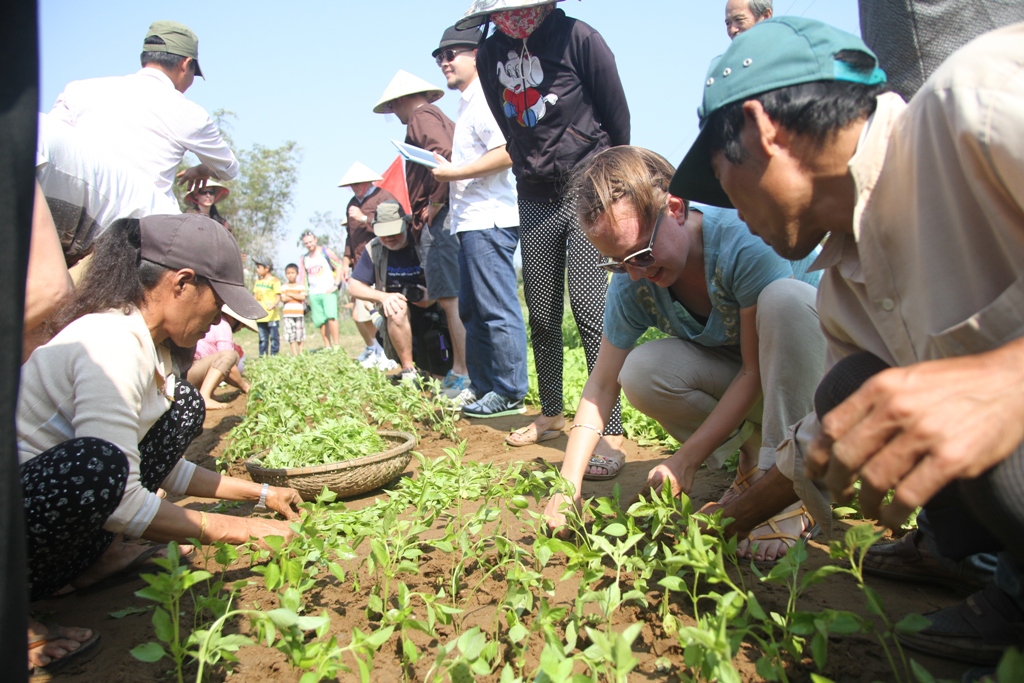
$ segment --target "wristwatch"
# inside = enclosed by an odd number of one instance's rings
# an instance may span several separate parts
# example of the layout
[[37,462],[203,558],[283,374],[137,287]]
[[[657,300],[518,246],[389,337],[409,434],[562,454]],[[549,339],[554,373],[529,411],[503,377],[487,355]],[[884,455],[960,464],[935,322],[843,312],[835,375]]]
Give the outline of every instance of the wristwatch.
[[270,484],[264,483],[262,487],[258,502],[254,508],[253,512],[263,513],[268,511],[268,508],[266,504],[267,495]]

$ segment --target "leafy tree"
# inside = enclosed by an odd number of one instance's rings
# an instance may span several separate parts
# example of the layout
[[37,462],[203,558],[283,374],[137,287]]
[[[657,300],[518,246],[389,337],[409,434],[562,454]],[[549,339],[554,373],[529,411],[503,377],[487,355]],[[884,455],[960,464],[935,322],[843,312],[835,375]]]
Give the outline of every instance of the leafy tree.
[[312,231],[317,237],[318,245],[328,246],[341,256],[347,240],[347,229],[343,220],[333,215],[331,211],[323,212],[316,211],[309,219]]
[[[294,189],[298,175],[298,165],[301,160],[301,150],[294,141],[288,141],[278,147],[270,147],[257,143],[247,150],[235,151],[241,168],[239,174],[234,180],[223,183],[231,189],[231,194],[217,205],[218,210],[228,220],[243,253],[252,254],[273,253],[277,243],[283,237],[287,220],[293,207]],[[212,114],[229,146],[235,149],[230,133],[231,126],[228,120],[236,117],[231,111],[220,109]],[[182,205],[188,207],[184,202],[185,189],[176,185],[176,192]]]

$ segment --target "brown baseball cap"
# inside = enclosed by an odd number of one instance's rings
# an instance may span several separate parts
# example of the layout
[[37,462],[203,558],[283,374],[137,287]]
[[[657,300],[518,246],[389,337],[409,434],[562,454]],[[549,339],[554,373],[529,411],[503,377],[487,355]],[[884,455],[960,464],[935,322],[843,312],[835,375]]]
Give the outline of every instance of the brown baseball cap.
[[269,315],[244,285],[241,253],[234,237],[217,222],[203,215],[191,213],[175,215],[153,215],[140,219],[141,241],[140,258],[174,269],[190,268],[198,275],[208,279],[217,296],[240,316],[250,319],[259,319]]

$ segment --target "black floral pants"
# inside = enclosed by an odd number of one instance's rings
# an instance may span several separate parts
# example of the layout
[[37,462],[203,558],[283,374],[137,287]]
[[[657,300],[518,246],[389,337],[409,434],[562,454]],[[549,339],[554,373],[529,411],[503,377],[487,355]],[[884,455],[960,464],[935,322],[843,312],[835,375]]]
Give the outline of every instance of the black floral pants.
[[[30,600],[37,600],[52,594],[85,572],[107,550],[115,535],[102,527],[121,502],[129,472],[128,459],[119,448],[99,438],[87,437],[69,440],[45,451],[20,467],[27,535],[28,579],[31,587]],[[153,425],[140,444],[140,482],[145,489],[155,492],[182,456],[190,443],[200,433],[205,415],[205,404],[197,389],[185,382],[178,382],[172,407]]]

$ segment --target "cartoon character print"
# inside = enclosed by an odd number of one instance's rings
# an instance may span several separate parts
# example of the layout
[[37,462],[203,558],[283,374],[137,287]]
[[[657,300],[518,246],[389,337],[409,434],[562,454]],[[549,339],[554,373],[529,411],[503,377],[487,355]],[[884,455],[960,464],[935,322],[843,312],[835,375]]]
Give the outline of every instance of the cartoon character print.
[[522,56],[511,50],[508,54],[508,61],[497,65],[498,80],[505,86],[503,110],[507,118],[516,120],[523,127],[535,127],[546,111],[546,107],[557,102],[557,95],[551,94],[542,97],[536,87],[543,81],[544,73],[538,58],[527,53]]

